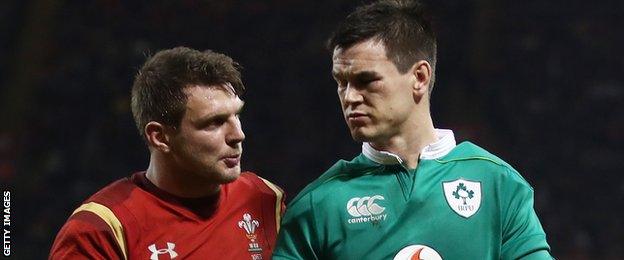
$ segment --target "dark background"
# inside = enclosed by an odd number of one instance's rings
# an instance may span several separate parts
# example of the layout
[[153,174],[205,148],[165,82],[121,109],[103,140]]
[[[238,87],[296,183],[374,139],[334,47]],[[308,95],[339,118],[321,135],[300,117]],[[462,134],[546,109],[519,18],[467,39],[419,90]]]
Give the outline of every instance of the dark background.
[[[242,117],[246,137],[243,168],[255,171],[284,188],[290,199],[339,158],[350,159],[359,152],[360,145],[352,141],[343,122],[330,72],[331,57],[322,45],[336,24],[361,1],[248,0],[206,1],[37,0],[21,1],[0,1],[0,188],[12,190],[12,254],[21,259],[45,259],[56,232],[80,202],[110,182],[147,167],[148,152],[135,130],[129,106],[129,92],[134,74],[148,55],[162,49],[181,45],[199,49],[210,49],[228,54],[244,66],[246,109]],[[513,164],[535,188],[536,206],[554,255],[561,259],[624,259],[624,177],[624,39],[624,1],[546,1],[450,0],[429,2],[438,36],[439,50],[436,85],[432,99],[432,113],[436,127],[454,129],[458,141],[471,140]]]

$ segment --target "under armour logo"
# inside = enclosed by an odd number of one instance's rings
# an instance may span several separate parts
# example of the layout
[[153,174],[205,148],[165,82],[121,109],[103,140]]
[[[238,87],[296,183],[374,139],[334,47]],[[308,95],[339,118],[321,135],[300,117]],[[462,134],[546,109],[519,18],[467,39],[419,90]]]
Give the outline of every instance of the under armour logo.
[[380,214],[384,212],[385,208],[378,205],[375,201],[378,200],[384,200],[384,197],[380,195],[376,195],[372,196],[366,196],[361,198],[357,197],[350,199],[347,203],[346,207],[348,212],[351,216],[356,217],[376,215]]
[[179,255],[174,251],[175,245],[174,243],[167,242],[167,248],[165,249],[157,249],[155,244],[148,246],[148,248],[152,253],[150,257],[150,260],[158,260],[159,258],[158,256],[162,254],[166,254],[168,253],[170,257],[170,259],[174,259]]

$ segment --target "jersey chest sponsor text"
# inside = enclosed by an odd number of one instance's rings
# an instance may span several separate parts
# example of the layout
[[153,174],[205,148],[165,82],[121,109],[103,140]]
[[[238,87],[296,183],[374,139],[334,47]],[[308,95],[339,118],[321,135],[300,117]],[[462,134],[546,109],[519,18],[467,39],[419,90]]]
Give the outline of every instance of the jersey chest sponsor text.
[[380,195],[371,195],[373,196],[354,197],[348,200],[346,204],[346,209],[348,214],[352,217],[347,220],[347,223],[351,224],[373,222],[385,221],[387,217],[387,213],[384,213],[386,208],[378,204],[386,199]]

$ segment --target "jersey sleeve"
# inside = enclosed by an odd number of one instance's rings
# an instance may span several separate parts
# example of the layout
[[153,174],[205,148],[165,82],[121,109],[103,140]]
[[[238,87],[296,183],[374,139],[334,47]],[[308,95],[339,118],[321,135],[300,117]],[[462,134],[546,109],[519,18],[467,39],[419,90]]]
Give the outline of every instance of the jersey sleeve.
[[288,205],[288,209],[284,215],[281,226],[276,247],[273,253],[273,259],[320,259],[316,252],[319,252],[319,235],[315,221],[314,210],[312,202],[312,195],[309,193]]
[[86,211],[81,211],[72,215],[59,232],[50,251],[49,259],[126,259],[119,246],[114,234],[109,225],[101,218],[92,212]]
[[549,252],[550,248],[546,240],[546,236],[535,211],[533,206],[534,202],[533,194],[533,190],[529,185],[517,172],[507,169],[511,180],[504,191],[502,205],[506,206],[503,214],[502,255],[501,259],[524,259],[529,260],[553,259]]

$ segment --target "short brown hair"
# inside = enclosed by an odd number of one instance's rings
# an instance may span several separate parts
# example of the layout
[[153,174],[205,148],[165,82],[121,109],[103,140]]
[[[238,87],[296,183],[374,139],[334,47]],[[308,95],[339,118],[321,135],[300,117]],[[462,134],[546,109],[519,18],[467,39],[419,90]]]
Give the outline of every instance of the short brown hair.
[[[437,49],[436,37],[430,22],[427,18],[423,4],[416,0],[380,0],[367,5],[361,6],[346,17],[331,36],[327,43],[328,50],[332,51],[337,47],[346,49],[358,43],[371,39],[377,38],[385,44],[388,58],[392,61],[401,73],[406,73],[410,67],[420,60],[427,60],[435,72]],[[430,91],[433,86],[434,76],[432,76]]]
[[168,126],[178,127],[185,112],[187,98],[184,89],[192,85],[203,85],[210,86],[226,84],[231,84],[236,95],[241,96],[245,88],[241,79],[241,66],[231,58],[225,55],[208,50],[203,52],[185,47],[178,47],[171,49],[163,50],[148,58],[136,75],[132,89],[132,94],[131,106],[134,119],[140,135],[144,137],[144,127],[152,120]]

